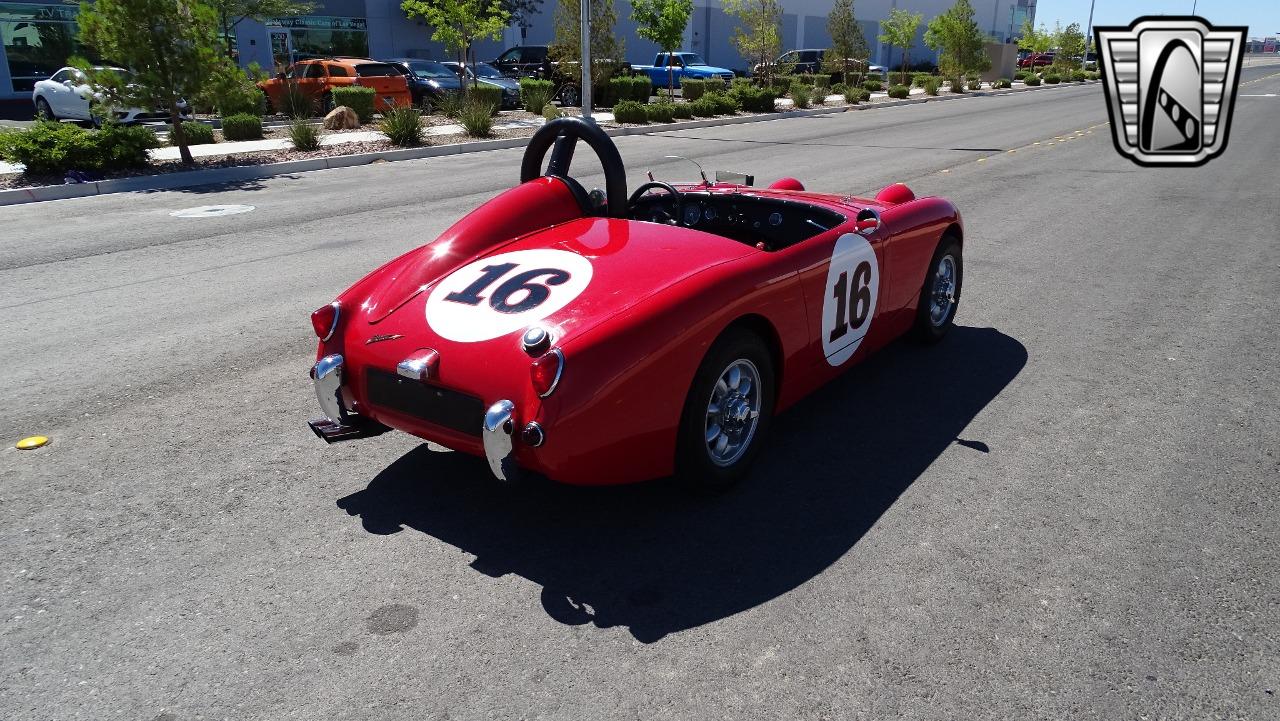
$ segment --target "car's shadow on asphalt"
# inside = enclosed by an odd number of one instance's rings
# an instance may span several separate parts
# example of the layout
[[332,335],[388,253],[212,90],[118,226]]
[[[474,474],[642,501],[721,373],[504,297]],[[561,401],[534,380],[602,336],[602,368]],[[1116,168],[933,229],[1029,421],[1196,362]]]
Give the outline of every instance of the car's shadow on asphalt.
[[777,418],[752,476],[732,492],[712,497],[693,495],[668,480],[626,487],[587,489],[544,484],[513,491],[490,483],[484,461],[458,453],[437,453],[423,445],[398,459],[360,491],[339,500],[336,505],[361,519],[368,532],[387,535],[407,527],[430,535],[476,556],[472,568],[494,577],[513,572],[542,586],[541,603],[547,614],[562,623],[625,626],[642,642],[655,642],[667,634],[721,619],[776,598],[810,579],[841,558],[944,450],[959,440],[968,452],[1003,452],[976,438],[959,438],[964,428],[1024,368],[1028,352],[1018,341],[993,329],[957,327],[941,345],[925,348],[896,344]]

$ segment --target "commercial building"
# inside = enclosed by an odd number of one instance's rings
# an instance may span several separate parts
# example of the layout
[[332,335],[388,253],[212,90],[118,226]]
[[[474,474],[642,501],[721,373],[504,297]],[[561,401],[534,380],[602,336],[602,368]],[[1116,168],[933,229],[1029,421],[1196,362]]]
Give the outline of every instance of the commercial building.
[[[241,64],[255,62],[268,69],[296,58],[317,55],[348,55],[380,57],[450,58],[449,52],[430,39],[430,28],[418,20],[406,19],[398,0],[319,0],[312,15],[240,22],[235,31],[235,45]],[[80,52],[75,21],[78,8],[58,0],[29,0],[25,2],[0,2],[0,35],[5,49],[0,59],[0,99],[28,99],[34,82],[50,75],[66,63],[67,58]],[[753,64],[739,55],[730,40],[738,22],[724,13],[718,0],[694,0],[695,8],[686,32],[685,49],[702,54],[707,62],[741,71]],[[782,0],[782,48],[825,47],[830,41],[826,26],[832,0]],[[872,61],[889,66],[901,61],[901,51],[877,42],[878,24],[894,6],[924,14],[925,21],[945,11],[955,0],[857,0],[855,8],[871,50]],[[1036,0],[975,0],[978,24],[1002,42],[1015,35],[1025,17],[1034,18]],[[505,47],[520,44],[548,44],[553,39],[553,16],[558,0],[543,0],[540,13],[532,17],[525,28],[509,27],[500,40],[485,40],[475,46],[479,59],[492,59]],[[658,48],[635,34],[628,0],[614,0],[618,18],[616,31],[625,43],[627,60],[648,63]],[[935,54],[923,45],[923,22],[910,56],[916,60],[932,59]]]

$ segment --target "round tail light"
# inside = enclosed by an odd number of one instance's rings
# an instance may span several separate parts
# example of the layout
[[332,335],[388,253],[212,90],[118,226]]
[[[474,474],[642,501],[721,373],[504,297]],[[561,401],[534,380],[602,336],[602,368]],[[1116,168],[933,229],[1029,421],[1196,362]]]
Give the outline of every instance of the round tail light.
[[555,347],[549,352],[539,357],[532,363],[530,371],[532,384],[539,397],[548,397],[557,387],[563,370],[564,358],[562,351]]
[[327,341],[332,337],[337,327],[339,316],[339,302],[335,301],[314,311],[311,315],[311,321],[317,337],[322,341]]

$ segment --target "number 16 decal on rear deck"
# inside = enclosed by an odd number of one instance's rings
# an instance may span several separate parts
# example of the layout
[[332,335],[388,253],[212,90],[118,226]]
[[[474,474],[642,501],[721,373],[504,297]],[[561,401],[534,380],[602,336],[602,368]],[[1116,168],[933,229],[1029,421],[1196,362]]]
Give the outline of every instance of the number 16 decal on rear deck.
[[878,263],[873,248],[862,235],[846,234],[836,240],[828,273],[821,328],[823,349],[827,362],[833,366],[840,366],[853,356],[869,329],[875,313],[879,282]]

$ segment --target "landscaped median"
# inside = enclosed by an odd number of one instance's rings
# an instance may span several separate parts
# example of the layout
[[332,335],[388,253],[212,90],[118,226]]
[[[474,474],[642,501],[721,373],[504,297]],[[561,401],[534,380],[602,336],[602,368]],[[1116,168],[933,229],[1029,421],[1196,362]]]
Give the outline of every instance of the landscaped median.
[[[7,130],[0,139],[0,150],[8,164],[0,162],[0,205],[142,190],[153,190],[242,181],[313,170],[522,146],[546,118],[566,112],[553,106],[544,106],[543,116],[524,111],[505,111],[496,115],[480,139],[463,122],[419,114],[406,115],[398,128],[381,121],[381,131],[369,128],[324,131],[309,122],[315,146],[300,150],[295,135],[299,124],[265,127],[260,140],[232,141],[226,119],[222,130],[212,133],[215,143],[192,146],[195,165],[184,165],[177,160],[177,149],[166,146],[150,147],[143,137],[150,130],[108,128],[97,132],[48,124],[40,132],[46,135],[79,136],[71,143],[41,139],[49,148],[39,147],[64,162],[82,152],[92,170],[57,173],[58,160],[40,166],[43,173],[22,172],[22,167],[13,165],[16,133]],[[946,85],[922,78],[918,88],[902,85],[872,89],[870,83],[853,88],[793,87],[781,98],[777,92],[748,91],[686,92],[684,98],[658,98],[656,102],[617,101],[613,111],[593,115],[611,136],[762,121],[791,116],[833,113],[1031,89],[1020,83],[998,82],[972,93],[964,84],[958,93],[948,91]],[[114,160],[103,135],[123,131],[133,140],[131,153]],[[398,146],[384,130],[401,139]],[[413,143],[403,143],[405,135],[413,136]],[[774,112],[756,110],[772,105]]]

